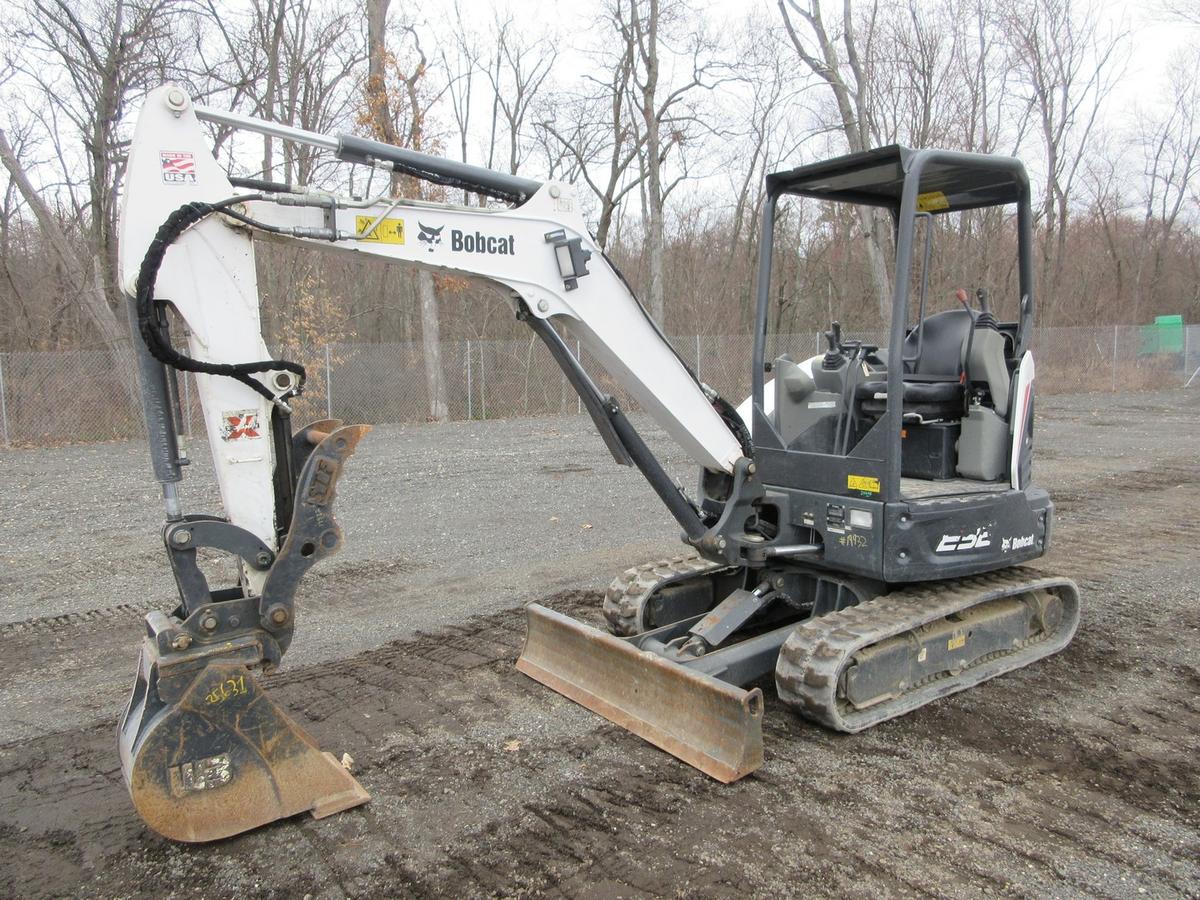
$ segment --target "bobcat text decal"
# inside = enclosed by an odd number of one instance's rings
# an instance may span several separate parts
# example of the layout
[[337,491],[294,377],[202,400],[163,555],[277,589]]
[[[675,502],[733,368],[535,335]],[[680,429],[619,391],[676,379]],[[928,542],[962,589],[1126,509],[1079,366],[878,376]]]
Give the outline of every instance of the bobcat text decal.
[[1031,547],[1034,545],[1034,535],[1030,534],[1025,536],[1019,536],[1008,538],[1003,538],[1001,544],[1002,551],[1006,553],[1015,550]]
[[499,255],[514,255],[515,236],[511,235],[502,237],[482,234],[481,232],[467,233],[454,228],[451,232],[451,250],[457,252],[480,253]]

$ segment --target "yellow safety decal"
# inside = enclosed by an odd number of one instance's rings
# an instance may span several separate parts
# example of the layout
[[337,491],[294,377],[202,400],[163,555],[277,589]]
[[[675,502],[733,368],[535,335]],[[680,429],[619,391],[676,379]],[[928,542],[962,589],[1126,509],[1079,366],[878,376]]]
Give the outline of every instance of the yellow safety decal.
[[953,636],[948,640],[947,647],[948,650],[955,650],[965,646],[966,640],[966,636],[964,633],[960,633]]
[[949,202],[945,194],[940,191],[933,191],[919,194],[917,200],[917,209],[922,212],[931,212],[941,210],[949,209]]
[[880,493],[880,483],[878,478],[868,476],[854,475],[848,475],[847,480],[847,489],[870,493]]
[[[405,241],[404,220],[396,218],[384,218],[369,236],[364,236],[362,240],[370,242],[403,245]],[[356,216],[356,233],[362,236],[376,219],[371,216]]]

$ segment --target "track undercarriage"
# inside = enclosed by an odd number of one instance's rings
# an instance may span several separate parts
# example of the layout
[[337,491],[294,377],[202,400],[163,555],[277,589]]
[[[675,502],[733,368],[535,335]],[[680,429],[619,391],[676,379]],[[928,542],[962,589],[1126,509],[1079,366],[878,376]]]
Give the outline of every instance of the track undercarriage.
[[533,604],[529,609],[529,632],[519,669],[722,781],[735,781],[761,764],[761,690],[751,686],[774,670],[778,697],[799,715],[836,730],[854,733],[1057,652],[1070,642],[1079,620],[1079,594],[1072,581],[1020,566],[984,575],[894,588],[797,565],[769,573],[716,564],[694,555],[677,557],[627,570],[608,589],[602,611],[615,638]]

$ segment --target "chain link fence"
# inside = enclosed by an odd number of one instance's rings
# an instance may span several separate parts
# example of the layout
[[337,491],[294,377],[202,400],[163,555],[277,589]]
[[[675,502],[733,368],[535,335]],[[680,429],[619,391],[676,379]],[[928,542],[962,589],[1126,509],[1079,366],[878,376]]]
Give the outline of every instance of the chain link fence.
[[[0,446],[32,446],[62,443],[136,439],[145,435],[140,411],[127,384],[131,374],[107,351],[0,353]],[[1182,348],[1161,349],[1149,345],[1140,326],[1035,329],[1033,344],[1037,358],[1040,393],[1148,390],[1200,385],[1200,325],[1184,328]],[[364,423],[426,422],[431,414],[421,343],[338,343],[319,348],[309,363],[308,389],[296,404],[296,422],[329,417]],[[447,414],[455,420],[582,414],[580,401],[541,342],[532,334],[528,340],[443,342],[440,348]],[[701,377],[736,406],[749,392],[753,338],[748,335],[682,336],[671,338],[677,352]],[[824,344],[819,331],[770,336],[769,359],[784,353],[801,360],[822,351]],[[203,424],[193,376],[180,374],[180,392],[185,434],[203,434]],[[637,405],[584,350],[580,360],[605,392],[613,394],[628,410]],[[885,345],[884,332],[853,332],[846,336]]]

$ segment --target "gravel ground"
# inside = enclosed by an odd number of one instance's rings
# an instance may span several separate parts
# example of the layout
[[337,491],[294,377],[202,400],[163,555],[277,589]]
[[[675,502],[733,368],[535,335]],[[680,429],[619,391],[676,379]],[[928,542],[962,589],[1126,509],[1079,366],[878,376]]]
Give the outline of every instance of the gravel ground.
[[[143,612],[169,606],[173,591],[157,536],[161,514],[142,445],[112,444],[0,453],[17,498],[0,521],[0,876],[0,895],[321,896],[548,894],[608,896],[761,894],[982,896],[1200,896],[1200,577],[1195,511],[1200,500],[1200,394],[1172,393],[1062,396],[1039,399],[1037,478],[1052,490],[1059,511],[1056,549],[1039,566],[1077,579],[1086,605],[1080,636],[1062,655],[858,736],[834,735],[796,720],[768,694],[764,769],[733,786],[718,785],[512,671],[523,627],[518,606],[537,598],[594,621],[602,588],[618,569],[679,550],[677,528],[636,473],[615,466],[583,417],[374,429],[348,467],[338,501],[347,547],[302,587],[296,642],[268,689],[324,746],[353,754],[373,803],[325,821],[297,818],[215,845],[182,848],[150,835],[133,813],[121,783],[112,731],[129,686]],[[194,511],[217,511],[204,451],[199,447],[186,498]],[[657,429],[638,423],[687,485],[694,475]]]

